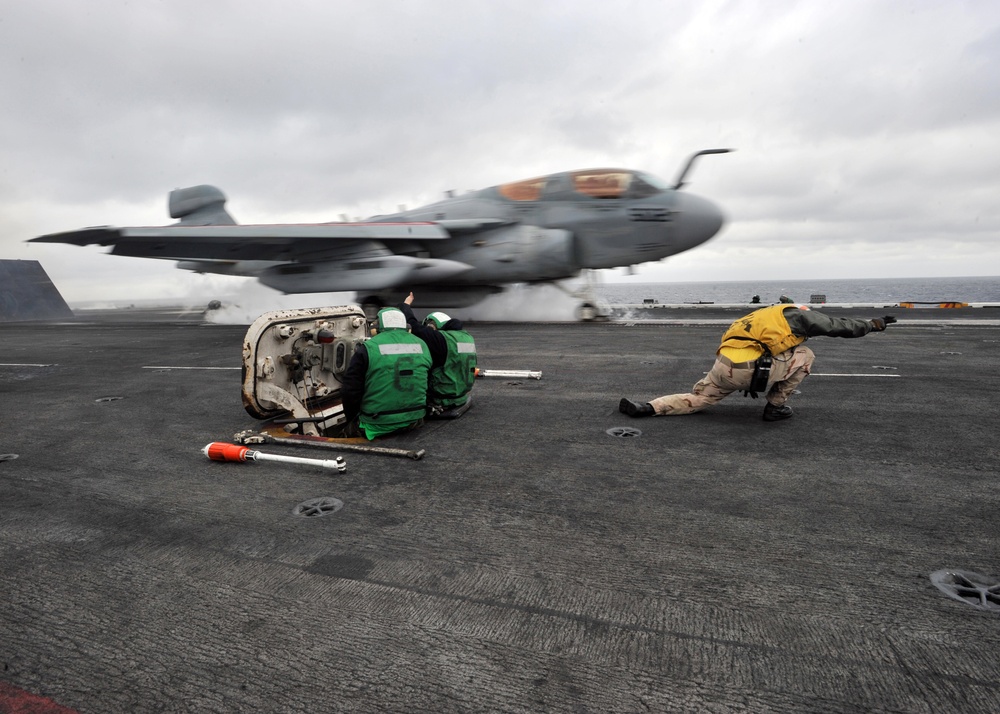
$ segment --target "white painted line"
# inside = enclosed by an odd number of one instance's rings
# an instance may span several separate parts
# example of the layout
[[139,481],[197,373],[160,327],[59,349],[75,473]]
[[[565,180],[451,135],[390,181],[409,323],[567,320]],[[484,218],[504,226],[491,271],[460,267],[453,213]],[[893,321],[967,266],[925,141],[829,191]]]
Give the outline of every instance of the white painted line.
[[[860,373],[810,373],[807,377],[861,377],[884,378],[897,378],[903,376],[899,374],[882,374]],[[708,374],[708,372],[703,372],[703,374]]]
[[166,370],[239,370],[243,367],[214,367],[182,366],[143,366],[143,369]]
[[59,366],[55,364],[44,364],[22,363],[0,363],[0,367],[46,367]]
[[896,374],[880,374],[858,373],[810,373],[809,377],[868,377],[891,378],[897,378],[902,375]]
[[[912,319],[904,315],[899,318],[897,323],[887,332],[891,333],[900,327],[966,326],[971,327],[1000,327],[1000,320],[988,318],[977,319],[969,318],[950,318],[945,316],[935,319]],[[652,318],[646,319],[634,318],[626,319],[617,317],[611,320],[609,324],[626,326],[647,325],[702,326],[723,325],[730,325],[733,320],[718,318],[703,318],[692,315],[686,318],[678,318],[662,319]]]

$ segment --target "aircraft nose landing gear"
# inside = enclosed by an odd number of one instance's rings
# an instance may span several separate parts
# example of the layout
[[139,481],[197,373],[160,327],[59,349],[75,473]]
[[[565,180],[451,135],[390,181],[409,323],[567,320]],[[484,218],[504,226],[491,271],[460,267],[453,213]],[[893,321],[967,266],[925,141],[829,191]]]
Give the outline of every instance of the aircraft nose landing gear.
[[606,321],[610,319],[610,309],[606,302],[599,298],[596,289],[599,282],[599,277],[596,271],[592,270],[581,271],[582,283],[575,289],[570,289],[558,282],[552,283],[558,288],[570,296],[581,300],[574,313],[577,320],[585,322]]
[[578,306],[575,311],[575,315],[577,320],[586,322],[607,320],[609,317],[609,313],[606,307],[598,303],[589,302],[585,301]]

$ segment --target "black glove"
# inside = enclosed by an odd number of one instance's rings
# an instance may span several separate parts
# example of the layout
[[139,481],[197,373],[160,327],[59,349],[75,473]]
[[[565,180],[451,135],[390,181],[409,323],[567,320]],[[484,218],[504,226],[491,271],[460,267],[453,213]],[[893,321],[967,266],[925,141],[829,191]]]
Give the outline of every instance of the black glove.
[[897,320],[894,316],[887,315],[882,318],[884,321],[886,325],[892,324],[897,322]]

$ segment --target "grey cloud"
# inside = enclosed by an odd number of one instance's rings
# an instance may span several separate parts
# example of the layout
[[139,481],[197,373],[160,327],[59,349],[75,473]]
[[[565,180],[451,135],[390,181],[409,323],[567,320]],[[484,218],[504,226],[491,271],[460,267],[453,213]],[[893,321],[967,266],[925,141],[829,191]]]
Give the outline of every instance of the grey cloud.
[[181,185],[216,183],[229,195],[233,213],[243,221],[368,215],[435,199],[446,189],[466,190],[565,168],[611,165],[639,168],[671,179],[689,152],[712,146],[735,146],[739,152],[698,165],[688,189],[715,199],[733,219],[718,246],[793,246],[804,225],[821,241],[846,241],[849,234],[876,242],[952,235],[954,241],[981,241],[997,266],[996,156],[1000,139],[1000,6],[986,1],[942,4],[882,2],[802,3],[484,2],[143,2],[33,0],[7,4],[0,13],[0,78],[7,97],[0,115],[0,245],[9,257],[28,257],[23,241],[65,215],[68,229],[95,223],[121,223],[141,214],[148,223],[166,223],[166,191]]

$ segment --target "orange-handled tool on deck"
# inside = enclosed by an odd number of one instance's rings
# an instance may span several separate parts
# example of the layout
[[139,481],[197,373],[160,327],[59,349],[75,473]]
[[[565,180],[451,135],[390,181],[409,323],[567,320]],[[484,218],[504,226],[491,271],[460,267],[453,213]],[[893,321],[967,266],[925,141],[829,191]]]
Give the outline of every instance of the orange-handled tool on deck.
[[338,457],[334,460],[325,460],[267,454],[238,445],[221,442],[214,442],[204,446],[203,451],[209,459],[216,461],[231,462],[262,461],[272,461],[303,464],[318,466],[323,468],[336,469],[341,472],[346,471],[346,465],[342,457]]

